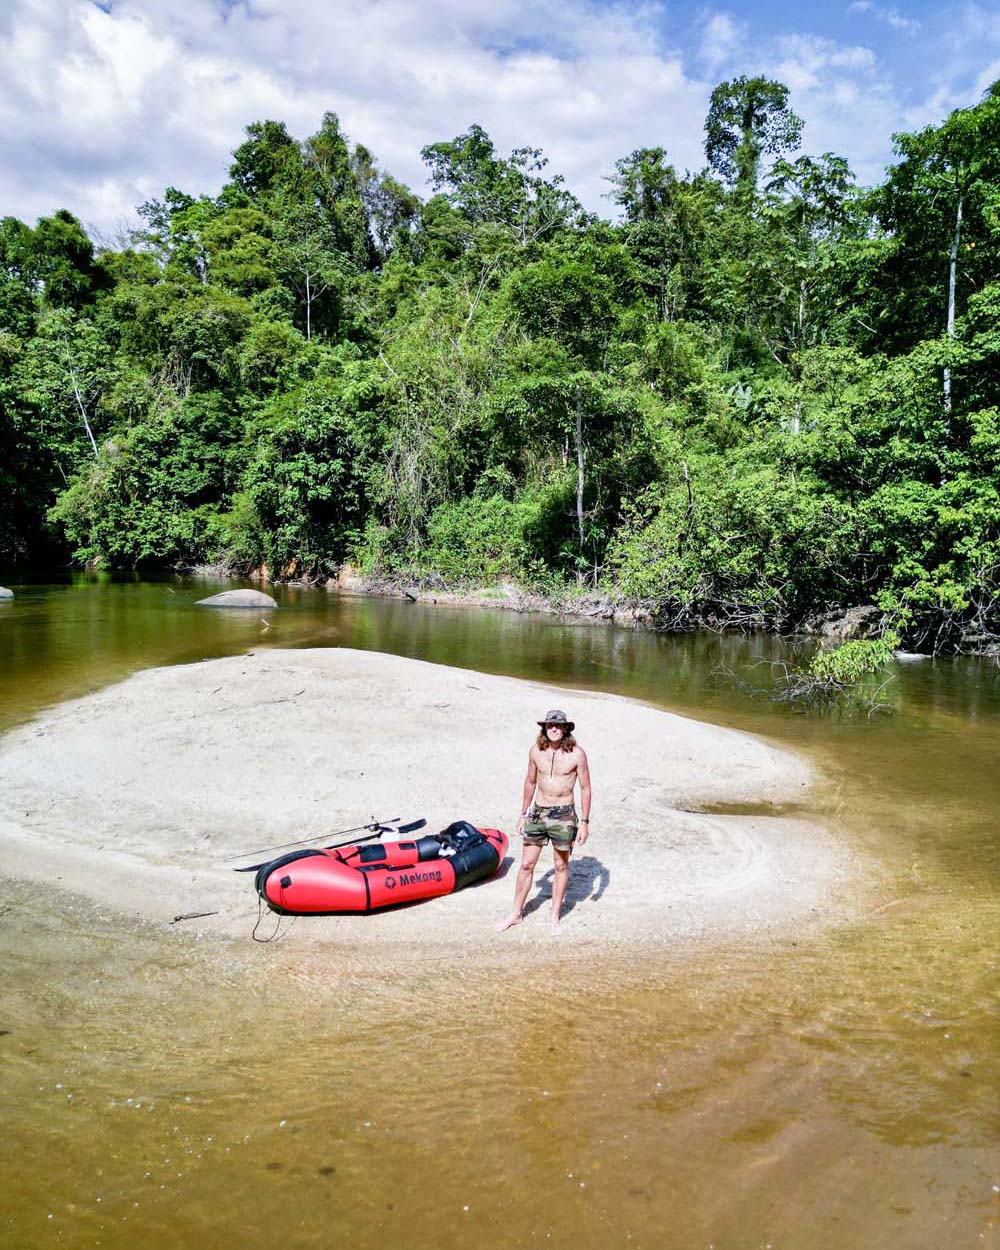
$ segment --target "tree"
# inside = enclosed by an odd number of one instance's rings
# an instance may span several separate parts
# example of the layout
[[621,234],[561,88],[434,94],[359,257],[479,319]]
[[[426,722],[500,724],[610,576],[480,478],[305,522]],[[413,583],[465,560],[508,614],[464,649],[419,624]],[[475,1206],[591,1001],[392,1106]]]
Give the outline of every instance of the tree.
[[705,150],[710,167],[735,187],[742,200],[751,200],[756,191],[761,159],[765,155],[776,155],[798,148],[801,139],[802,121],[788,106],[788,88],[779,82],[759,76],[751,78],[743,77],[722,83],[713,90],[705,126],[706,135]]
[[[244,205],[230,207],[214,212],[200,223],[199,245],[205,260],[206,271],[210,271],[214,285],[249,299],[278,284],[276,248],[273,239],[273,222],[265,211],[255,206]],[[188,211],[194,213],[196,205]]]
[[[884,288],[889,306],[901,322],[910,341],[944,332],[949,340],[955,336],[958,295],[978,290],[995,277],[995,250],[1000,237],[1000,81],[990,88],[981,104],[955,111],[939,126],[929,126],[916,133],[895,135],[894,147],[901,158],[872,199],[878,218],[889,236],[883,255]],[[950,413],[953,403],[951,366],[943,369],[943,406]]]
[[660,147],[635,149],[628,157],[616,161],[616,174],[609,179],[614,187],[610,198],[624,210],[625,220],[631,224],[660,221],[671,213],[675,196],[677,177],[673,166],[667,163],[665,150]]
[[[353,169],[347,140],[341,131],[337,114],[326,112],[318,131],[305,142],[303,152],[304,166],[311,176],[306,188],[307,194],[293,197],[297,204],[311,207],[314,203],[326,217],[337,246],[353,268],[361,272],[368,262],[369,244],[364,207]],[[286,206],[291,206],[292,198],[286,197]]]
[[31,229],[16,218],[7,217],[0,220],[0,331],[8,331],[23,336],[30,335],[34,323],[36,308],[36,283]]
[[229,172],[232,186],[238,194],[254,202],[259,202],[279,191],[301,186],[303,169],[301,148],[288,133],[284,124],[273,120],[251,123],[246,129],[247,139],[235,150]]
[[209,251],[205,243],[205,234],[214,220],[224,209],[207,195],[195,198],[173,187],[167,187],[162,200],[150,200],[139,207],[138,212],[146,224],[146,229],[137,233],[136,246],[143,246],[151,250],[165,269],[174,274],[190,274],[204,284],[209,281]]
[[639,148],[615,163],[615,173],[609,180],[612,184],[611,199],[623,209],[625,241],[638,266],[640,280],[644,288],[655,300],[659,320],[673,319],[685,304],[702,259],[706,233],[719,201],[719,184],[703,176],[679,179],[663,148]]
[[295,206],[283,215],[276,224],[278,261],[283,276],[295,291],[304,314],[305,339],[312,339],[316,308],[324,308],[326,328],[334,329],[338,289],[344,282],[345,258],[339,250],[336,228],[316,206]]
[[540,150],[526,147],[515,149],[509,159],[500,159],[488,134],[478,125],[453,140],[425,146],[420,154],[430,170],[430,179],[433,190],[441,193],[475,225],[489,222],[506,226],[516,232],[520,242],[550,234],[580,214],[580,206],[576,198],[564,190],[561,175],[547,181],[540,175],[548,162]]
[[575,507],[580,557],[583,561],[586,542],[584,499],[586,487],[586,460],[585,423],[589,438],[595,415],[605,406],[596,405],[594,396],[602,390],[599,379],[615,313],[615,283],[602,264],[606,259],[597,250],[580,255],[541,260],[514,273],[508,284],[508,298],[526,330],[538,338],[551,340],[564,350],[566,358],[544,387],[566,436],[573,439],[576,464],[576,492]]
[[[795,373],[795,354],[816,343],[822,326],[836,310],[832,298],[817,302],[814,292],[829,278],[841,230],[850,226],[853,176],[845,159],[828,152],[817,160],[803,155],[793,163],[782,159],[774,164],[761,207],[762,247],[749,259],[756,289],[757,324],[770,354],[780,362],[790,361]],[[797,433],[798,415],[791,422]]]
[[85,434],[89,450],[95,458],[99,454],[95,431],[100,402],[109,385],[111,371],[105,342],[97,325],[89,318],[77,316],[69,309],[57,309],[47,313],[40,321],[37,335],[19,370],[19,379],[26,393],[46,416],[52,427],[49,439],[71,459],[74,445],[78,441],[70,431],[77,428]]
[[450,141],[443,141],[425,146],[420,153],[429,170],[429,178],[433,191],[445,194],[448,202],[459,208],[470,222],[498,221],[513,225],[522,186],[510,165],[498,157],[493,142],[481,126],[474,123],[467,132]]
[[400,242],[408,236],[419,217],[421,203],[418,196],[389,174],[379,169],[371,152],[361,144],[355,146],[351,156],[351,165],[356,186],[364,208],[368,232],[371,240],[373,267],[380,268],[394,251]]

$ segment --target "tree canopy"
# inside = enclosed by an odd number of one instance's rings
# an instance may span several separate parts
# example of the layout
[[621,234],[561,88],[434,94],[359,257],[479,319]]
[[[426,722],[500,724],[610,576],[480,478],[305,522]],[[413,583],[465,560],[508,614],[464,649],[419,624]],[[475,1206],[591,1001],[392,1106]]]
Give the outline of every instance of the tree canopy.
[[536,147],[501,154],[481,125],[424,147],[429,194],[405,187],[328,112],[304,141],[275,119],[252,122],[216,195],[171,188],[139,208],[142,225],[122,247],[96,247],[78,221],[61,208],[31,226],[8,216],[0,222],[0,556],[5,562],[68,557],[109,567],[152,568],[215,562],[281,577],[326,575],[347,559],[379,573],[473,581],[507,578],[545,587],[587,586],[647,609],[659,623],[794,627],[813,614],[869,602],[880,607],[885,628],[927,649],[981,646],[1000,634],[1000,86],[931,127],[895,137],[895,159],[880,186],[859,188],[843,156],[809,152],[784,84],[745,76],[715,87],[705,125],[706,168],[679,173],[664,145],[633,149],[607,171],[614,221],[586,212]]

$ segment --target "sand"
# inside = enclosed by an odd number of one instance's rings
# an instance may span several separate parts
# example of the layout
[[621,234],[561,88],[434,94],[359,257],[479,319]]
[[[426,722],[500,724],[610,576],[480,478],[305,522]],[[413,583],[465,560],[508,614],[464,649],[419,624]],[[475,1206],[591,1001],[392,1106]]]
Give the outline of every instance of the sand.
[[[185,925],[207,933],[247,935],[258,913],[251,875],[237,875],[227,857],[353,826],[372,818],[427,818],[430,832],[458,818],[511,831],[518,815],[527,754],[538,717],[554,706],[566,709],[590,758],[594,795],[591,839],[574,854],[561,936],[548,933],[549,852],[544,852],[524,924],[498,937],[492,924],[511,909],[513,857],[498,878],[447,898],[375,916],[319,917],[297,921],[295,942],[482,944],[584,943],[608,948],[767,932],[838,916],[854,865],[843,841],[831,830],[773,812],[802,802],[813,780],[807,762],[757,737],[683,718],[622,697],[561,689],[372,652],[280,649],[142,672],[97,694],[56,707],[0,740],[0,852],[6,874],[83,894],[128,916],[165,924],[182,912],[213,911],[219,914]],[[729,804],[737,815],[699,810]]]

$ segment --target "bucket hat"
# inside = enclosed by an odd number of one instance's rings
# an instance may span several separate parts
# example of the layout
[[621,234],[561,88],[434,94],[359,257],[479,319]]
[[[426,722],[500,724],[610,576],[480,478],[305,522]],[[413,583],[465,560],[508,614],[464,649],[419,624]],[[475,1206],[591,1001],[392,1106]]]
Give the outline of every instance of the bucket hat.
[[538,721],[539,726],[544,728],[549,725],[556,725],[563,728],[567,733],[572,732],[575,727],[575,722],[570,721],[563,711],[556,709],[548,712],[543,720]]

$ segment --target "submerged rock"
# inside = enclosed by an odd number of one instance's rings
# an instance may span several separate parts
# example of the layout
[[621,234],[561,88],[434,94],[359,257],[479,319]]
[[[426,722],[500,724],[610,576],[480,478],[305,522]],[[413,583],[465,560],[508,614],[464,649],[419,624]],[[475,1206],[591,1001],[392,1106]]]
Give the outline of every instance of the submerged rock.
[[14,599],[14,592],[8,588],[4,587],[0,587],[0,600]]
[[276,608],[279,604],[269,595],[260,591],[249,589],[240,589],[223,592],[198,601],[196,606],[207,606],[229,608]]

